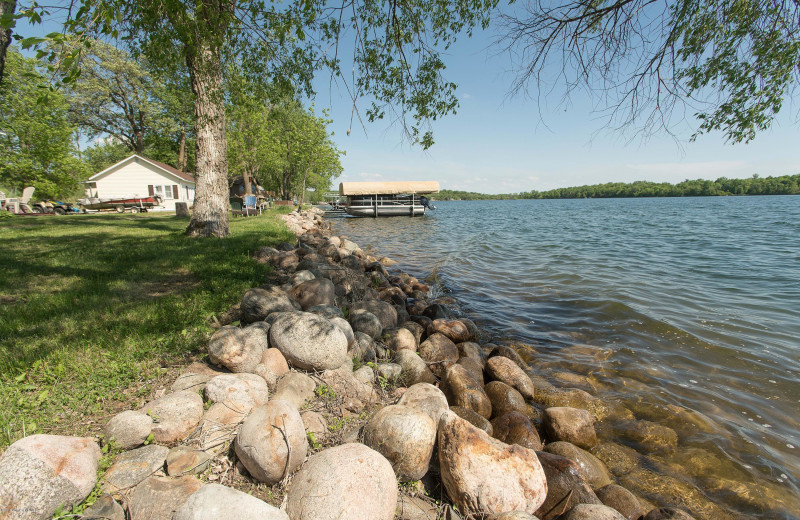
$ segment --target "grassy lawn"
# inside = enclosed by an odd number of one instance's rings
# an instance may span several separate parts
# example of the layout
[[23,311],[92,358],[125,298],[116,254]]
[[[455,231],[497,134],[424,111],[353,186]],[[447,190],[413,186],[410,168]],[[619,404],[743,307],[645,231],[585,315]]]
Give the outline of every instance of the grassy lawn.
[[111,413],[137,406],[166,371],[203,351],[210,331],[209,318],[229,308],[248,288],[262,284],[270,268],[249,258],[258,247],[295,239],[273,211],[262,216],[232,219],[230,239],[188,239],[181,234],[188,222],[171,215],[146,214],[132,215],[103,214],[54,217],[20,217],[0,219],[0,449],[26,434],[47,433],[78,435],[96,432]]

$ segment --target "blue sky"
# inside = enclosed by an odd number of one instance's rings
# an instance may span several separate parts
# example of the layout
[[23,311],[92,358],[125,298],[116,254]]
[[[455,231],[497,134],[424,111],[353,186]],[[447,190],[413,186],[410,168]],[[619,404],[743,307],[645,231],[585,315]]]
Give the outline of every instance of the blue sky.
[[[508,96],[513,77],[511,60],[491,44],[495,33],[490,30],[460,41],[446,54],[447,78],[459,85],[458,94],[461,105],[457,113],[435,122],[433,128],[436,144],[427,151],[404,142],[401,129],[386,122],[359,124],[356,119],[350,127],[352,103],[344,91],[329,88],[329,75],[321,73],[316,83],[318,94],[315,100],[317,108],[330,108],[335,143],[347,154],[341,158],[344,171],[337,181],[388,180],[438,180],[442,188],[487,193],[507,193],[609,182],[631,182],[637,180],[679,182],[685,179],[713,179],[723,176],[734,178],[800,173],[800,130],[798,101],[786,100],[782,112],[772,128],[757,135],[755,140],[747,144],[727,145],[721,132],[702,136],[695,142],[687,142],[693,128],[686,125],[680,133],[682,143],[665,134],[657,135],[644,143],[605,129],[604,121],[594,109],[588,96],[578,91],[572,96],[568,105],[561,104],[561,92],[557,89],[539,105],[535,100]],[[59,29],[54,24],[36,27],[42,33]],[[29,28],[17,28],[25,36],[32,35]],[[362,101],[358,106],[363,110],[367,103]]]
[[687,179],[715,179],[721,176],[733,178],[800,173],[800,129],[797,123],[798,105],[788,99],[774,127],[760,134],[749,144],[727,145],[721,132],[702,136],[694,142],[687,142],[693,130],[684,124],[680,142],[665,134],[657,135],[644,142],[608,130],[587,95],[577,91],[565,107],[557,90],[540,106],[537,101],[508,95],[513,76],[509,58],[491,46],[491,30],[452,47],[447,56],[447,77],[459,85],[460,107],[457,114],[435,122],[433,128],[436,144],[426,152],[401,142],[401,129],[382,122],[365,124],[363,129],[356,120],[348,137],[352,102],[346,96],[329,90],[327,81],[321,82],[316,106],[330,107],[336,144],[348,152],[342,159],[344,170],[339,181],[382,180],[438,180],[442,188],[489,193],[506,193],[618,181],[627,182],[638,180],[677,182]]

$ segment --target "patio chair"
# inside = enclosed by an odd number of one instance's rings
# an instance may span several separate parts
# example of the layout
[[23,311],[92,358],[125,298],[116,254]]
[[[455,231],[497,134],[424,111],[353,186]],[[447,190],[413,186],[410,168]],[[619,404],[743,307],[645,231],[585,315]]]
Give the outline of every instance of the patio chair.
[[261,215],[261,208],[257,202],[257,196],[245,196],[244,201],[243,214],[248,215]]

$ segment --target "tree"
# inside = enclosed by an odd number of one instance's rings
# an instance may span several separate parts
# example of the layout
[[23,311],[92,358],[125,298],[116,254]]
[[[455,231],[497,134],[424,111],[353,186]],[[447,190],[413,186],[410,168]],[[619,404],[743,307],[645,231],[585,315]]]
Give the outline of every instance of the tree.
[[24,57],[11,46],[7,55],[7,67],[5,80],[0,87],[0,125],[0,178],[4,184],[20,187],[35,186],[37,195],[50,198],[69,195],[86,175],[83,163],[75,157],[74,127],[67,120],[67,104],[62,93],[53,92],[43,101],[38,85],[46,79],[37,71],[35,59]]
[[[123,37],[128,44],[146,47],[150,60],[160,61],[166,50],[177,49],[188,67],[195,102],[197,175],[194,212],[186,232],[191,235],[228,236],[227,153],[223,74],[226,62],[236,61],[254,78],[261,77],[288,84],[298,84],[308,89],[315,69],[324,64],[332,68],[334,80],[342,80],[340,50],[354,49],[345,62],[354,79],[347,86],[354,99],[369,95],[375,99],[366,113],[370,121],[392,113],[402,124],[408,136],[426,146],[433,144],[430,133],[419,130],[424,122],[452,112],[456,109],[455,85],[443,78],[444,65],[440,54],[461,34],[470,34],[475,27],[486,27],[497,0],[459,0],[456,4],[431,0],[408,3],[361,0],[332,5],[320,0],[297,0],[279,5],[258,0],[193,0],[80,0],[70,12],[67,29],[78,34],[99,33]],[[69,51],[61,63],[71,66],[80,51],[77,47]]]
[[12,31],[14,24],[14,17],[16,6],[16,0],[0,0],[0,85],[3,81],[7,51],[11,42],[12,36]]
[[157,79],[152,77],[144,67],[131,58],[129,54],[99,40],[91,40],[89,51],[84,53],[81,60],[81,74],[69,87],[71,120],[91,138],[107,134],[126,146],[130,151],[143,155],[146,139],[152,133],[174,130],[174,124],[157,97],[164,89],[164,85]]
[[522,14],[506,14],[503,19],[507,32],[502,41],[518,60],[519,72],[514,91],[526,91],[532,83],[542,92],[551,88],[555,79],[564,83],[568,94],[580,86],[598,96],[612,126],[638,125],[646,132],[673,128],[675,115],[680,116],[685,102],[700,121],[694,136],[719,129],[732,142],[746,142],[771,125],[785,98],[791,94],[800,81],[800,0],[569,0],[557,3],[535,0],[521,8]]

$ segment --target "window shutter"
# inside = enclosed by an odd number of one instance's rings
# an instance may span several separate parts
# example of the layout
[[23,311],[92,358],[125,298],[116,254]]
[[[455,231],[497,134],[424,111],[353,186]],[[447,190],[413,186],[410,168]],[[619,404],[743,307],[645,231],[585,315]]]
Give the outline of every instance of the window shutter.
[[177,185],[173,185],[173,198],[177,200],[179,200],[179,186]]
[[152,185],[148,185],[148,192],[150,197],[154,196],[154,186]]

